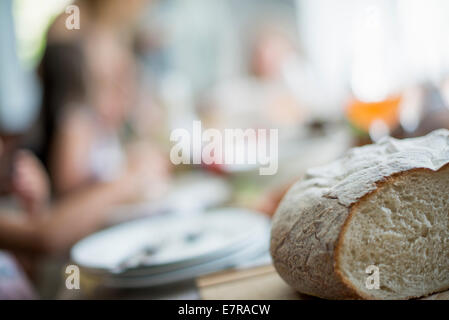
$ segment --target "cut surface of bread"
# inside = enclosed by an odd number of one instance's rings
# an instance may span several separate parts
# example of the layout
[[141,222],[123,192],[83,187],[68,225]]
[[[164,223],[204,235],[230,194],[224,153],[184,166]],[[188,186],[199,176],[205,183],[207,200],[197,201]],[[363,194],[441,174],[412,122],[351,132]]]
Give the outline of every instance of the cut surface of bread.
[[[275,268],[284,280],[299,292],[328,299],[403,299],[419,297],[449,289],[449,130],[438,130],[424,137],[402,140],[387,138],[377,144],[353,149],[340,159],[326,166],[309,170],[305,178],[294,185],[283,199],[273,219],[270,250]],[[374,288],[367,284],[373,267],[378,268],[378,286]]]
[[[341,234],[336,266],[345,281],[351,284],[366,297],[380,299],[402,299],[422,296],[449,289],[449,165],[438,172],[417,170],[405,173],[391,179],[389,183],[385,183],[373,194],[369,195],[353,208],[347,223]],[[376,266],[378,270],[379,289],[368,289],[366,282],[368,275],[365,270],[370,266]]]

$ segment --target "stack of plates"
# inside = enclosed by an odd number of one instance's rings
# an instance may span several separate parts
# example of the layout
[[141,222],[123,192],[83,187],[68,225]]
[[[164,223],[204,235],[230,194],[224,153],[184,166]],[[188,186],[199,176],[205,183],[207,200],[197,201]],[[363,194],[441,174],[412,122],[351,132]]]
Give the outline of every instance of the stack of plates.
[[270,223],[268,219],[259,213],[241,209],[220,209],[193,216],[185,216],[173,215],[148,218],[122,224],[100,232],[82,240],[73,247],[71,254],[72,261],[81,268],[81,274],[99,286],[113,288],[133,288],[159,286],[186,280],[205,274],[245,264],[266,255],[268,251]]

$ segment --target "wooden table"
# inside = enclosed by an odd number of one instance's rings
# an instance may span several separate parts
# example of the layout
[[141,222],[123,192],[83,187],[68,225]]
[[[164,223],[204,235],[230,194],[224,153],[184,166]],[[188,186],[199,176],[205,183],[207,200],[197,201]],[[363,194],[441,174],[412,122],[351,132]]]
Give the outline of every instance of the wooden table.
[[[224,271],[205,276],[179,284],[157,288],[127,290],[103,291],[101,290],[87,294],[81,290],[75,292],[64,289],[61,290],[60,299],[166,299],[170,300],[187,299],[194,300],[198,299],[209,300],[311,300],[317,298],[302,294],[297,293],[283,281],[277,273],[272,265],[268,265],[245,269]],[[447,291],[424,298],[426,300],[449,300],[449,291]]]
[[[313,297],[297,293],[284,282],[276,272],[273,266],[269,265],[245,270],[235,271],[228,271],[202,277],[197,280],[197,285],[199,290],[199,294],[202,299],[229,300],[303,300],[318,299]],[[424,298],[426,300],[449,300],[449,291],[447,291]]]

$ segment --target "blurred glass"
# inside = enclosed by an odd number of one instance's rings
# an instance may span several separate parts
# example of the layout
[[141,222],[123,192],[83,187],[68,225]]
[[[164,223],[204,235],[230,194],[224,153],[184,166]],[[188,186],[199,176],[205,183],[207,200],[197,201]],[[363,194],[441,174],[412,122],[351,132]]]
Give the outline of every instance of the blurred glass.
[[408,87],[428,80],[437,83],[444,78],[449,70],[449,39],[446,34],[449,21],[449,2],[442,0],[420,1],[397,0],[393,1],[383,0],[345,0],[336,2],[331,0],[298,0],[299,29],[306,56],[317,76],[322,94],[317,104],[325,114],[331,110],[341,112],[343,106],[347,105],[347,100],[353,98],[365,103],[378,103],[382,101],[388,101]]

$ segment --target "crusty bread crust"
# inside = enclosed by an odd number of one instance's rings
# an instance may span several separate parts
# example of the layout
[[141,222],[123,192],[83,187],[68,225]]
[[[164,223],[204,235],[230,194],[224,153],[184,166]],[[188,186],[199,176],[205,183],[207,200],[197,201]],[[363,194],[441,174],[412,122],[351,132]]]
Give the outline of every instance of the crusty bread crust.
[[[334,267],[335,246],[338,242],[338,236],[350,212],[333,199],[323,199],[322,203],[310,202],[310,206],[301,208],[301,215],[294,219],[294,208],[287,205],[291,203],[301,204],[305,199],[300,196],[293,202],[285,201],[280,210],[285,214],[276,214],[273,223],[271,243],[271,253],[276,270],[286,282],[299,292],[315,296],[331,299],[350,299],[359,298],[355,291],[345,284],[339,274],[335,272]],[[289,199],[293,201],[290,197],[295,195],[291,193]]]
[[338,258],[342,240],[352,216],[360,204],[386,184],[410,172],[429,171],[434,172],[445,169],[449,164],[449,130],[438,130],[425,137],[405,140],[386,139],[376,145],[353,149],[344,157],[328,166],[312,170],[306,177],[291,188],[282,201],[273,219],[270,250],[275,268],[284,280],[299,292],[328,299],[369,299],[373,298],[357,290],[340,272]]

